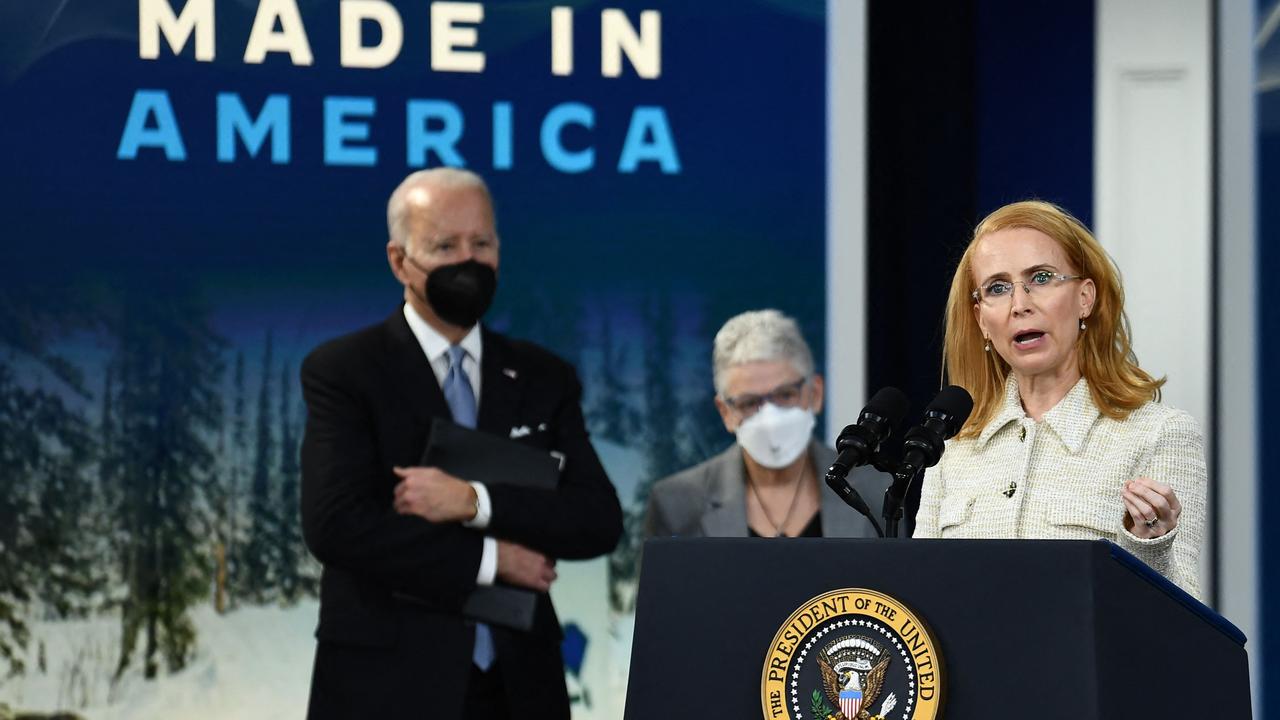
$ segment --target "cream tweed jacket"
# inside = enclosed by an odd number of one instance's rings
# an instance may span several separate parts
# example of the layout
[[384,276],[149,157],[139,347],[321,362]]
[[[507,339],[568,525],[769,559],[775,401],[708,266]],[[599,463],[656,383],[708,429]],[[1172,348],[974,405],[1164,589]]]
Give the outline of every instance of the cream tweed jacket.
[[[940,463],[926,472],[914,538],[974,538],[1105,539],[1116,543],[1197,598],[1202,598],[1197,565],[1205,526],[1207,477],[1202,435],[1195,420],[1187,413],[1150,401],[1120,422],[1100,414],[1083,379],[1038,423],[1024,414],[1015,378],[1008,378],[1003,405],[977,437],[948,441]],[[1153,540],[1139,539],[1123,528],[1125,509],[1121,497],[1123,482],[1143,475],[1172,486],[1182,506],[1177,528]]]

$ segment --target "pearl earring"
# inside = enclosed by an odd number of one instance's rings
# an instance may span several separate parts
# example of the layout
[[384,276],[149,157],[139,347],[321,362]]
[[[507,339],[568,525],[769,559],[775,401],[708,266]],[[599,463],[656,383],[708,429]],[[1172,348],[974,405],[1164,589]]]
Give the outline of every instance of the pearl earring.
[[1083,316],[1080,320],[1079,328],[1081,332],[1086,330],[1086,324],[1084,319]]
[[990,339],[988,338],[984,338],[985,342],[984,347],[984,351],[986,352],[990,352],[991,348]]

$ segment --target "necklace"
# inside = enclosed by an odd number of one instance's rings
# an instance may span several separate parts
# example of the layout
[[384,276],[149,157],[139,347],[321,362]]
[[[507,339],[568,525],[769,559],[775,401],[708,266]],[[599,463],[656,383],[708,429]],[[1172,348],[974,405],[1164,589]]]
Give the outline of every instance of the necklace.
[[807,451],[804,456],[804,461],[800,467],[797,477],[793,484],[792,497],[786,513],[780,523],[775,523],[770,515],[748,472],[747,477],[748,488],[761,510],[767,522],[773,527],[775,532],[774,537],[782,537],[785,526],[794,512],[797,503],[802,482],[809,463]]

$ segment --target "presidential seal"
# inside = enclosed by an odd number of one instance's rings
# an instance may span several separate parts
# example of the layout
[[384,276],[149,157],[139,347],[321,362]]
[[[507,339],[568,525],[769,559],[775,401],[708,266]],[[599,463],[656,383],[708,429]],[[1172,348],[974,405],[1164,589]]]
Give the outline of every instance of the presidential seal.
[[920,619],[896,599],[872,590],[855,588],[831,591],[807,601],[788,618],[771,642],[762,674],[761,701],[765,720],[934,720],[939,714],[943,684],[941,662],[935,642]]

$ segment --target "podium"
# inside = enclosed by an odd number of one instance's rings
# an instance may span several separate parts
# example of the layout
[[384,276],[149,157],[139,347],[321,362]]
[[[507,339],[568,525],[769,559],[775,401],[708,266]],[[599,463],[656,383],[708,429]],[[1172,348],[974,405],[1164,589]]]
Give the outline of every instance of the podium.
[[[808,641],[809,657],[783,628],[809,600],[840,589],[861,588],[897,599],[930,631],[937,657],[940,716],[952,720],[1172,717],[1250,718],[1249,674],[1244,636],[1236,627],[1115,545],[1104,541],[757,539],[659,539],[644,545],[625,718],[813,718],[809,702],[821,703],[818,681],[792,688],[795,705],[769,707],[766,674],[768,656],[784,651],[802,659],[817,656],[822,642]],[[902,692],[888,718],[912,718]],[[924,690],[925,667],[910,677]]]

